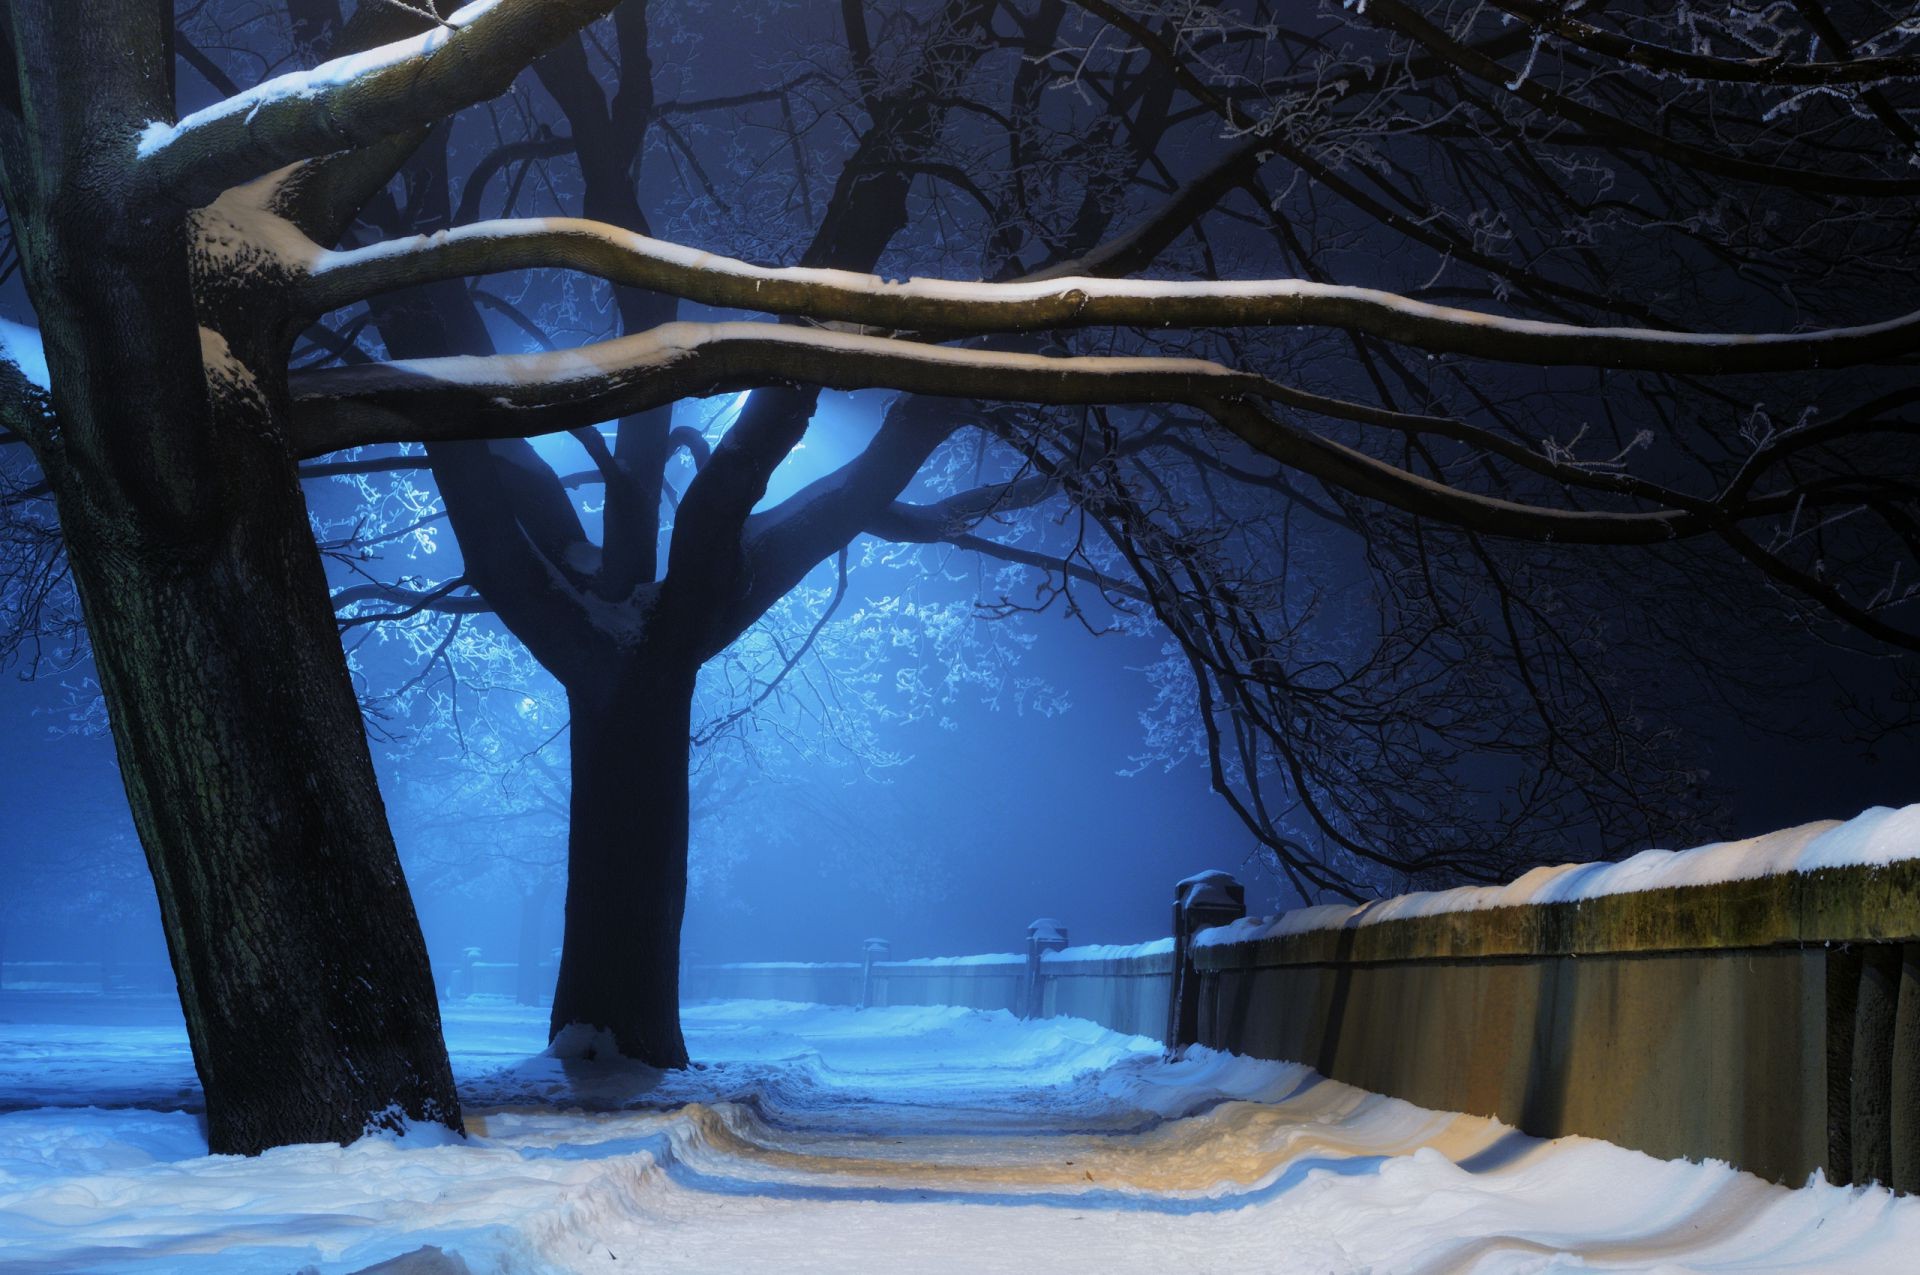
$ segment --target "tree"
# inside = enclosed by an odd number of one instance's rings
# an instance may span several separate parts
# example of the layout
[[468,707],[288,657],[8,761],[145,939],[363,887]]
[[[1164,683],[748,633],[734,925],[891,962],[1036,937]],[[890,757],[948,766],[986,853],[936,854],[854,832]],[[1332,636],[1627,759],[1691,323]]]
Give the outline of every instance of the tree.
[[[30,446],[54,498],[141,835],[157,881],[219,1150],[354,1133],[382,1111],[456,1120],[420,953],[296,485],[296,462],[367,445],[425,442],[477,590],[570,691],[574,880],[556,1024],[590,1022],[652,1062],[681,1062],[672,961],[685,876],[687,743],[696,670],[863,530],[998,549],[972,528],[997,511],[1064,497],[1077,531],[1063,552],[1024,555],[1062,583],[1150,611],[1186,660],[1217,783],[1304,885],[1338,886],[1348,858],[1411,874],[1486,869],[1484,827],[1429,810],[1446,785],[1331,804],[1346,738],[1370,739],[1398,776],[1481,741],[1465,721],[1482,640],[1502,642],[1556,754],[1575,752],[1540,668],[1578,683],[1586,660],[1501,544],[1587,547],[1665,566],[1675,545],[1715,546],[1873,640],[1914,648],[1899,562],[1915,552],[1909,378],[1920,316],[1857,311],[1910,277],[1911,30],[1884,22],[1862,69],[1821,9],[1696,25],[1692,53],[1650,43],[1633,13],[1606,28],[1512,5],[1517,29],[1380,0],[1294,26],[1262,7],[952,3],[874,34],[848,5],[844,60],[862,127],[798,268],[764,267],[648,236],[624,174],[663,108],[648,89],[645,8],[621,5],[612,29],[623,89],[608,98],[576,33],[612,4],[488,0],[435,19],[393,4],[361,9],[341,37],[368,52],[246,88],[173,124],[169,22],[150,5],[93,5],[84,26],[40,3],[9,10],[15,80],[0,127],[0,170],[51,382],[9,369],[4,428]],[[1209,537],[1210,483],[1232,481],[1347,532],[1368,564],[1435,619],[1384,633],[1351,670],[1288,662],[1286,571],[1249,580],[1229,537]],[[558,45],[542,77],[572,124],[588,216],[444,225],[436,122],[507,87],[530,57]],[[490,355],[452,295],[469,276],[558,269],[615,285],[627,333],[570,350]],[[871,445],[837,473],[759,512],[771,473],[806,431],[818,388],[906,390]],[[979,208],[957,227],[996,284],[873,277],[925,182],[958,189]],[[614,449],[581,434],[607,484],[608,534],[595,546],[519,438],[621,420]],[[681,444],[659,410],[686,396],[755,391],[679,497],[664,562],[655,536],[665,462]],[[897,499],[931,454],[976,424],[1018,464],[929,508]],[[288,353],[317,320],[386,296],[377,317],[388,357],[291,372]],[[336,247],[418,150],[408,209],[441,218],[433,232]],[[999,129],[974,165],[1005,161],[1003,182],[927,157],[962,106]],[[1848,406],[1789,426],[1725,427],[1759,403],[1743,377],[1796,404],[1851,386]],[[1248,240],[1255,228],[1300,277],[1217,282]],[[1376,710],[1444,664],[1465,681],[1384,728]],[[962,93],[989,49],[1006,54],[1008,111],[982,111]],[[1482,582],[1464,623],[1421,575],[1459,570]],[[1599,446],[1553,410],[1569,383],[1600,405]],[[804,320],[777,324],[672,319],[674,301]],[[1323,846],[1304,844],[1262,792],[1272,776]],[[1520,816],[1561,817],[1560,796],[1521,791]],[[1672,449],[1633,469],[1642,430],[1665,431]],[[1722,52],[1729,31],[1796,54]],[[1071,164],[1043,143],[1070,133],[1092,143]],[[638,834],[608,823],[645,791]],[[1175,486],[1156,482],[1170,454],[1192,463]],[[1673,568],[1725,578],[1721,555]],[[1406,852],[1378,833],[1431,828]],[[1811,30],[1831,56],[1801,59]]]
[[[1402,127],[1441,149],[1442,166],[1480,163],[1460,142],[1500,143],[1495,127],[1425,129],[1398,113],[1446,64],[1366,25],[1339,34],[1368,44],[1295,61],[1282,76],[1251,81],[1244,65],[1298,35],[1204,10],[1086,8],[1098,21],[1070,23],[1061,5],[998,12],[958,3],[931,8],[889,59],[876,60],[864,16],[843,31],[853,99],[802,114],[865,119],[847,152],[817,160],[793,140],[794,86],[717,100],[786,120],[789,194],[822,162],[841,166],[821,212],[749,202],[738,226],[717,224],[712,195],[680,219],[748,241],[785,240],[804,264],[872,269],[886,252],[1030,277],[1143,269],[1193,233],[1212,252],[1211,210],[1245,192],[1309,279],[1271,294],[1159,288],[1099,317],[1126,287],[920,288],[690,259],[673,247],[579,220],[448,229],[447,160],[437,154],[406,217],[436,236],[410,269],[382,247],[352,291],[419,285],[480,268],[574,266],[608,279],[624,330],[663,333],[662,292],[721,307],[785,309],[856,321],[871,328],[954,333],[970,304],[1002,307],[975,330],[1194,321],[1186,304],[1227,305],[1237,322],[1290,323],[1309,315],[1351,330],[1369,380],[1333,395],[1241,381],[1214,391],[1174,384],[1197,365],[1099,366],[1087,398],[1129,398],[1114,372],[1164,374],[1139,399],[1183,397],[1193,413],[988,414],[902,399],[873,448],[813,492],[750,516],[770,469],[807,427],[812,394],[757,392],[721,444],[751,480],[715,522],[691,521],[715,479],[703,468],[674,512],[666,571],[656,577],[666,462],[684,441],[703,462],[708,440],[675,433],[664,415],[629,411],[611,440],[579,434],[607,495],[604,533],[589,534],[544,461],[517,442],[434,467],[470,562],[464,579],[569,687],[586,679],[575,700],[573,874],[579,893],[553,1029],[577,1019],[612,1028],[626,1050],[665,1064],[680,1058],[668,977],[673,961],[686,839],[678,796],[684,759],[642,737],[680,737],[695,670],[804,573],[860,533],[963,544],[1057,573],[1062,586],[1149,608],[1179,642],[1166,676],[1180,719],[1154,745],[1169,757],[1197,743],[1223,789],[1303,893],[1352,890],[1383,870],[1410,879],[1503,876],[1540,853],[1540,838],[1598,826],[1600,850],[1681,825],[1695,774],[1654,760],[1660,734],[1618,710],[1596,634],[1567,613],[1568,569],[1538,557],[1522,561],[1487,538],[1637,545],[1738,531],[1768,507],[1693,498],[1623,472],[1631,435],[1599,458],[1527,437],[1539,391],[1508,380],[1470,384],[1486,426],[1437,410],[1441,386],[1409,370],[1388,340],[1523,362],[1731,374],[1775,359],[1713,338],[1683,337],[1656,351],[1649,331],[1497,322],[1387,294],[1316,284],[1319,265],[1260,184],[1277,154],[1341,194],[1356,191],[1339,170]],[[509,147],[527,165],[574,152],[583,213],[619,205],[621,226],[644,226],[676,210],[638,207],[636,169],[650,127],[710,191],[714,171],[764,172],[764,153],[703,155],[672,128],[700,99],[659,110],[643,14],[624,10],[617,53],[570,42],[542,79],[564,117],[566,144],[530,152],[531,137],[486,151],[464,186],[468,213]],[[1378,640],[1337,663],[1312,650],[1306,608],[1288,604],[1284,544],[1302,510],[1354,540],[1392,609]],[[1490,273],[1498,300],[1537,292],[1555,313],[1664,319],[1434,227],[1446,200],[1417,219],[1387,210],[1387,231]],[[897,500],[922,463],[972,422],[1001,434],[1004,478],[917,508]],[[1175,106],[1230,133],[1221,156],[1137,212],[1127,234],[1100,242],[1177,139]],[[390,349],[460,309],[462,337],[416,353],[480,353],[494,344],[472,301],[447,290],[374,311]],[[1059,500],[1071,497],[1096,546],[1036,551],[974,534],[974,524]],[[1471,466],[1492,464],[1495,492],[1541,476],[1578,501],[1593,491],[1673,503],[1629,518],[1463,493]],[[921,182],[957,187],[986,211],[943,245],[907,235],[909,193]],[[1383,464],[1342,437],[1310,438],[1233,399],[1243,394],[1403,440],[1400,464]],[[701,336],[791,342],[789,376],[816,380],[827,358],[885,358],[876,347],[783,329]],[[1494,817],[1457,800],[1462,759],[1528,756]],[[336,374],[386,407],[409,400],[457,411],[447,389],[350,369]],[[1046,115],[1038,89],[1063,64],[1098,105],[1077,131]],[[978,376],[953,360],[949,392],[986,394],[1020,362],[1007,351],[976,351]],[[576,656],[607,644],[651,692],[626,700]],[[1204,435],[1208,414],[1286,468],[1254,475]],[[1557,192],[1532,169],[1490,200],[1526,210]],[[1242,339],[1192,344],[1227,364],[1287,359]],[[1302,92],[1377,53],[1407,73],[1366,72],[1317,98]],[[1005,155],[1007,190],[974,179],[986,157]],[[1111,59],[1092,54],[1107,23],[1128,40]],[[1874,503],[1897,507],[1912,487],[1896,476]],[[505,435],[512,385],[490,386]],[[424,591],[395,590],[396,605],[443,605]],[[1011,266],[1011,245],[1040,245],[1039,262]],[[1487,660],[1512,671],[1501,693],[1488,689]],[[1510,692],[1530,719],[1486,711]],[[1002,131],[947,126],[961,111]],[[986,74],[994,53],[1028,71]],[[629,339],[639,362],[668,353]],[[1411,516],[1383,518],[1356,495]],[[1462,193],[1490,199],[1477,172]],[[1503,34],[1489,50],[1531,48]]]
[[[167,6],[120,1],[77,11],[32,2],[8,8],[5,91],[0,94],[0,180],[50,379],[38,386],[17,359],[5,367],[5,440],[25,440],[53,495],[137,827],[157,886],[216,1151],[256,1151],[279,1142],[349,1138],[404,1118],[460,1123],[426,961],[386,824],[288,447],[285,365],[294,311],[267,261],[228,239],[204,207],[228,185],[411,128],[498,88],[530,53],[596,13],[583,4],[491,7],[315,95],[287,94],[252,117],[246,105],[173,129],[173,24]],[[301,170],[311,227],[355,203],[390,142]]]

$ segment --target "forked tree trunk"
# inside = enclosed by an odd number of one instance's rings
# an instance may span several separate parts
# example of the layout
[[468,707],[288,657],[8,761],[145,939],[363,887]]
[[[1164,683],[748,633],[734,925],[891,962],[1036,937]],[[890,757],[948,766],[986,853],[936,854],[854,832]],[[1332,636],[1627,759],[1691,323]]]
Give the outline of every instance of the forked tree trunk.
[[396,1127],[402,1118],[461,1126],[425,949],[385,816],[306,515],[290,466],[263,448],[251,459],[238,444],[223,461],[251,478],[252,498],[203,534],[179,538],[94,498],[86,480],[69,472],[59,484],[60,508],[132,812],[150,863],[207,1110],[209,1145],[217,1153],[254,1153],[289,1142],[350,1141],[374,1126]]
[[610,1033],[621,1055],[662,1068],[683,1068],[689,1061],[679,1021],[680,936],[686,895],[689,816],[687,780],[693,672],[665,668],[669,661],[634,661],[638,678],[625,684],[570,688],[572,788],[566,926],[551,1024],[554,1037],[573,1025]]

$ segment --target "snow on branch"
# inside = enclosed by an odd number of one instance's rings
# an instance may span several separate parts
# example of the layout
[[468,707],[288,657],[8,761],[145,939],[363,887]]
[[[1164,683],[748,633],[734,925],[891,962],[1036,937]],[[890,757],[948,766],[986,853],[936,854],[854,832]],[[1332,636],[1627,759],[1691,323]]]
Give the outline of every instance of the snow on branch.
[[312,253],[300,288],[308,312],[321,313],[380,292],[445,279],[527,268],[563,268],[717,307],[799,316],[889,330],[974,334],[1110,325],[1153,327],[1325,326],[1361,333],[1435,352],[1538,365],[1574,365],[1703,375],[1849,366],[1898,358],[1920,351],[1920,311],[1874,324],[1794,333],[1701,333],[1557,323],[1508,317],[1413,300],[1391,292],[1290,279],[1206,282],[1064,278],[1002,284],[914,278],[901,282],[840,270],[760,266],[581,219],[549,218],[491,221],[349,251]]
[[468,356],[372,363],[296,374],[290,382],[296,401],[295,446],[303,457],[379,442],[524,437],[573,429],[690,398],[786,384],[807,384],[829,389],[887,388],[943,396],[975,396],[1043,403],[1152,402],[1260,392],[1264,380],[1202,360],[1147,358],[1060,358],[932,345],[882,337],[756,322],[711,323],[674,322],[636,334],[569,350],[516,355]]
[[884,388],[935,396],[1007,400],[1047,405],[1176,403],[1202,410],[1264,454],[1294,469],[1409,513],[1500,536],[1590,544],[1652,544],[1715,530],[1731,515],[1708,506],[1621,513],[1554,509],[1469,493],[1404,470],[1274,417],[1258,405],[1289,401],[1286,387],[1211,362],[1170,358],[1058,357],[951,347],[766,323],[671,323],[640,334],[568,351],[379,363],[305,373],[294,377],[296,447],[306,456],[379,443],[516,437],[563,431],[691,398],[789,383],[844,390]]
[[202,207],[225,190],[300,160],[361,146],[435,121],[473,103],[498,95],[536,55],[611,10],[615,0],[474,0],[422,34],[274,78],[171,123],[156,121],[147,126],[138,145],[138,178],[145,191],[183,207]]

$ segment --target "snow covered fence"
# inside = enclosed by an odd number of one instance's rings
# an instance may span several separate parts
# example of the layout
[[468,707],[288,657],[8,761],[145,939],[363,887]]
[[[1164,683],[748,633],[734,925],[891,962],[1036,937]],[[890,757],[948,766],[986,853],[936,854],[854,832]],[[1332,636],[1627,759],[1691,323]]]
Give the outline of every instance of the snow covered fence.
[[[1920,805],[1685,851],[1648,851],[1623,862],[1541,868],[1506,886],[1428,893],[1237,921],[1237,884],[1224,874],[1203,874],[1176,886],[1175,942],[870,963],[865,1002],[876,1007],[943,1004],[1085,1018],[1120,1031],[1311,1065],[1325,1076],[1432,1108],[1496,1117],[1533,1135],[1586,1134],[1669,1158],[1717,1159],[1795,1185],[1817,1170],[1835,1182],[1876,1182],[1920,1192]],[[688,998],[747,997],[861,1004],[862,964],[697,966],[687,972]]]
[[1920,1187],[1920,805],[1679,853],[1652,851],[1620,864],[1541,869],[1503,888],[1404,896],[1354,908],[1316,908],[1210,930],[1196,943],[1201,1043],[1237,1052],[1309,1063],[1326,1076],[1430,1107],[1498,1117],[1534,1135],[1587,1134],[1670,1158],[1715,1158],[1792,1185],[1819,1169],[1832,1182],[1878,1181],[1908,1192]]

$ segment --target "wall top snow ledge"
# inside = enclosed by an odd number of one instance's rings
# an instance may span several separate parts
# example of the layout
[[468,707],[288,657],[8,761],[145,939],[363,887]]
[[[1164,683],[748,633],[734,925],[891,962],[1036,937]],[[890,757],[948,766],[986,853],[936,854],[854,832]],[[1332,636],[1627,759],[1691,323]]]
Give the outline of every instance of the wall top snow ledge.
[[1624,861],[1536,869],[1507,886],[1412,894],[1362,905],[1306,908],[1271,918],[1251,918],[1204,932],[1196,938],[1195,964],[1201,971],[1273,965],[1587,955],[1920,939],[1920,804],[1898,809],[1874,808],[1849,821],[1813,823],[1745,841],[1721,843],[1681,852],[1648,851]]

